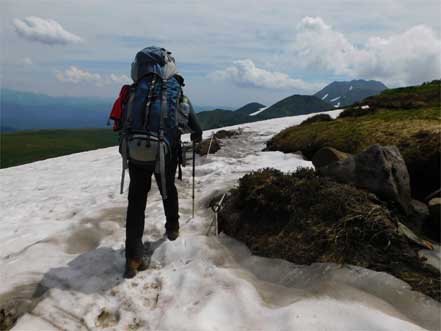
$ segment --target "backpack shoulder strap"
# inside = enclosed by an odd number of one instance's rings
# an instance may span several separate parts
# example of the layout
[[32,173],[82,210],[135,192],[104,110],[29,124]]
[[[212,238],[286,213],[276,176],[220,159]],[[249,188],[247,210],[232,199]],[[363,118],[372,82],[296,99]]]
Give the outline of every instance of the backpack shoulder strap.
[[164,140],[165,118],[166,119],[168,115],[167,90],[167,79],[162,78],[161,95],[161,104],[160,121],[159,138],[159,142],[158,146],[159,150],[159,172],[161,179],[161,191],[163,200],[167,199],[166,185],[165,166],[165,152],[166,144]]
[[165,120],[168,116],[168,109],[167,90],[167,86],[168,82],[167,79],[162,79],[161,98],[161,104],[160,123],[160,130],[164,130],[165,128]]
[[150,82],[147,99],[145,107],[144,120],[143,126],[146,130],[149,123],[149,120],[150,110],[153,94],[157,78],[155,74],[152,74],[152,78]]

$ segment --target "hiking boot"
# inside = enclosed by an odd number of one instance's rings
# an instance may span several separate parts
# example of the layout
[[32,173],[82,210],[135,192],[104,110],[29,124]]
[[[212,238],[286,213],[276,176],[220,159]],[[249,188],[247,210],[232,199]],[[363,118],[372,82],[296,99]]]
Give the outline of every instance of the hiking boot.
[[179,235],[179,229],[175,229],[177,230],[166,230],[166,235],[169,240],[173,241],[177,239]]
[[136,275],[138,271],[143,271],[147,269],[148,265],[143,258],[139,258],[137,259],[127,259],[125,267],[124,278],[132,278]]

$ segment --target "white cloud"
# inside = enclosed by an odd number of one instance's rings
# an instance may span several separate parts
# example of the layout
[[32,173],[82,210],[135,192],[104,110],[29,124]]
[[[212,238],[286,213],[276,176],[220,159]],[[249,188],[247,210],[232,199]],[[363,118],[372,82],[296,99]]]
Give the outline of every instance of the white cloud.
[[109,80],[114,83],[127,84],[132,82],[130,78],[126,75],[122,74],[123,75],[110,74],[108,77]]
[[440,55],[441,41],[435,34],[432,29],[424,25],[415,26],[402,33],[386,37],[369,37],[364,45],[358,46],[351,43],[345,35],[335,30],[320,18],[304,17],[298,25],[293,48],[296,63],[300,63],[309,68],[320,69],[337,74],[352,77],[379,79],[394,85],[414,84],[440,77],[441,73],[441,59]]
[[32,65],[33,63],[32,59],[30,57],[27,57],[23,58],[21,62],[22,62],[22,64],[28,65]]
[[323,85],[321,84],[311,84],[299,79],[290,78],[287,74],[279,72],[265,70],[257,67],[251,59],[240,60],[234,61],[232,66],[230,66],[223,70],[216,71],[210,74],[210,78],[217,80],[224,80],[232,82],[238,86],[243,87],[265,88],[270,89],[284,89],[313,90]]
[[13,24],[18,35],[28,40],[51,45],[58,44],[63,44],[61,45],[83,42],[82,38],[72,33],[65,30],[57,21],[50,19],[44,19],[39,17],[32,16],[22,19],[14,18]]
[[70,66],[70,67],[62,72],[58,71],[56,72],[55,76],[59,81],[77,84],[86,82],[87,83],[92,83],[98,86],[103,86],[113,84],[127,84],[132,82],[129,77],[125,75],[119,75],[113,74],[103,75],[96,73],[92,73],[74,66]]
[[75,66],[71,66],[63,72],[57,72],[56,74],[56,78],[61,81],[75,83],[75,84],[79,83],[83,81],[87,81],[98,82],[102,80],[102,78],[100,74],[94,74],[76,67]]

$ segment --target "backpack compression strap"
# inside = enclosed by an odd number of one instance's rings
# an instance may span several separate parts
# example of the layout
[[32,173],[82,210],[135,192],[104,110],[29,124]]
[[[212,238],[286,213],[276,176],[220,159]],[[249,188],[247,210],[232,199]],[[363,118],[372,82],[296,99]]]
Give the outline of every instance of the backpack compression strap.
[[156,77],[154,74],[153,77],[150,83],[147,100],[145,108],[144,120],[143,127],[147,130],[149,119],[150,109],[153,95],[154,89],[156,82]]
[[164,142],[164,138],[165,120],[168,116],[167,111],[168,111],[167,96],[167,79],[162,79],[161,104],[160,120],[159,141],[160,141],[158,145],[159,151],[159,172],[161,179],[161,191],[163,200],[167,199],[166,185],[165,166],[165,153],[166,143]]

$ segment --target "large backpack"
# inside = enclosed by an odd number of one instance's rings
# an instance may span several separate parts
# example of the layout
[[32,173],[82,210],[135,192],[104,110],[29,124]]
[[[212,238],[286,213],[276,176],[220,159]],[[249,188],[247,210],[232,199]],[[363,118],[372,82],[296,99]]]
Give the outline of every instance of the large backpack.
[[124,95],[120,95],[121,114],[111,117],[115,122],[114,129],[120,132],[120,149],[123,165],[121,181],[121,194],[123,190],[125,170],[128,166],[128,161],[141,165],[155,165],[155,172],[161,175],[161,190],[163,199],[167,199],[166,188],[165,163],[171,158],[172,149],[176,146],[180,133],[185,133],[188,129],[189,107],[182,103],[183,97],[182,87],[184,80],[177,72],[174,60],[170,52],[162,48],[148,47],[138,52],[132,65],[131,76],[135,84],[123,87]]

